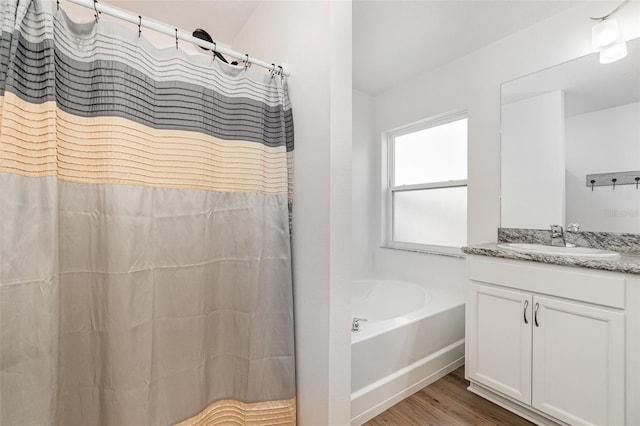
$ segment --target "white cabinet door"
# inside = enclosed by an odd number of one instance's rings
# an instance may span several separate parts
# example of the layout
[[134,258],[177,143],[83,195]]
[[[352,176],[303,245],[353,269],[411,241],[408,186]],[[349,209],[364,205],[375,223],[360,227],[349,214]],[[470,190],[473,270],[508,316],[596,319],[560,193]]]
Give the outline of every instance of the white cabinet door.
[[469,287],[467,310],[467,373],[470,379],[482,384],[527,404],[531,404],[531,346],[532,296],[523,292],[500,289],[471,283]]
[[618,425],[624,424],[624,360],[624,314],[577,303],[534,296],[532,406],[569,424]]

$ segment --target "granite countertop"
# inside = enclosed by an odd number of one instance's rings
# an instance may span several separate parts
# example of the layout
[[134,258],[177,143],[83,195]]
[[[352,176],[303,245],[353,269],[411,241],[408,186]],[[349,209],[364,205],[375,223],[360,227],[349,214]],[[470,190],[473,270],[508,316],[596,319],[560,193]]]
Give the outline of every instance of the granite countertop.
[[574,266],[602,270],[635,274],[640,274],[640,255],[623,253],[618,257],[613,259],[581,258],[565,256],[556,256],[528,253],[521,253],[499,248],[497,243],[489,243],[472,246],[463,247],[463,252],[467,254],[479,255],[511,259],[534,261],[543,263],[570,266]]
[[621,253],[619,257],[611,259],[577,257],[546,255],[538,253],[523,253],[499,248],[497,244],[508,243],[543,243],[549,238],[548,231],[502,228],[498,229],[498,243],[489,243],[463,247],[462,251],[467,254],[478,255],[502,258],[532,261],[549,264],[571,266],[625,273],[640,274],[640,246],[637,241],[639,237],[635,234],[587,233],[567,233],[567,241],[583,247],[594,247],[612,250]]

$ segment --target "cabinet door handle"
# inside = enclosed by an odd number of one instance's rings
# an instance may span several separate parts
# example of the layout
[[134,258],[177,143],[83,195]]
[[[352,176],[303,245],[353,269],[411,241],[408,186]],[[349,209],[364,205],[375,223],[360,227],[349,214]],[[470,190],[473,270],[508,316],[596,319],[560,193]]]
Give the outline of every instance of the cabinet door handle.
[[534,313],[534,323],[536,327],[540,327],[539,326],[537,315],[538,315],[539,303],[537,303],[535,304]]
[[528,324],[527,314],[527,310],[529,302],[528,300],[525,300],[524,305],[524,312],[523,310],[524,322],[526,324]]

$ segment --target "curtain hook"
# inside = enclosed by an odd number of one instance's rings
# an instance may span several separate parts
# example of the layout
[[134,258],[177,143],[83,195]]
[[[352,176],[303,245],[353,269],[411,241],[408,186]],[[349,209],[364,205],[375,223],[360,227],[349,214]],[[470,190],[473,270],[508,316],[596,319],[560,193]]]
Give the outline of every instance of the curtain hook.
[[94,3],[94,7],[95,15],[94,15],[96,23],[98,23],[99,19],[99,15],[100,13],[97,9],[97,5],[98,1],[96,0],[94,0],[93,5]]
[[245,54],[246,56],[246,60],[244,62],[244,66],[246,71],[251,65],[251,63],[249,61],[249,54]]
[[613,184],[613,190],[615,190],[615,188],[617,180],[618,179],[614,178],[611,180]]
[[56,7],[59,12],[60,5],[60,1],[58,0],[56,0]]
[[640,180],[640,177],[635,177],[635,179],[634,179],[636,183],[636,189],[638,189]]
[[283,76],[284,70],[282,66],[278,66],[279,69],[278,74],[278,75]]
[[214,47],[212,50],[213,60],[215,63],[216,58],[217,44],[213,39],[211,43],[215,46]]
[[138,36],[141,37],[141,27],[142,19],[141,15],[137,16],[139,17],[138,32]]
[[273,62],[272,64],[272,67],[270,71],[271,77],[272,79],[276,74],[276,66]]
[[591,188],[592,193],[594,189],[594,185],[596,181],[592,179],[591,181],[590,179],[591,187]]
[[179,29],[175,28],[175,37],[176,49],[178,49],[179,48],[178,43],[178,30]]

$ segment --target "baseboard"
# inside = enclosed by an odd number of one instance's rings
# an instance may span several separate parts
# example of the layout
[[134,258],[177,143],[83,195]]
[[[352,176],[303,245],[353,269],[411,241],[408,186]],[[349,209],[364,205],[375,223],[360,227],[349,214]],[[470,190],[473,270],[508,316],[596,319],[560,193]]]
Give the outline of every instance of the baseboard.
[[430,384],[443,377],[464,364],[464,338],[419,361],[356,392],[352,393],[351,400],[352,417],[351,426],[359,426],[404,399]]

